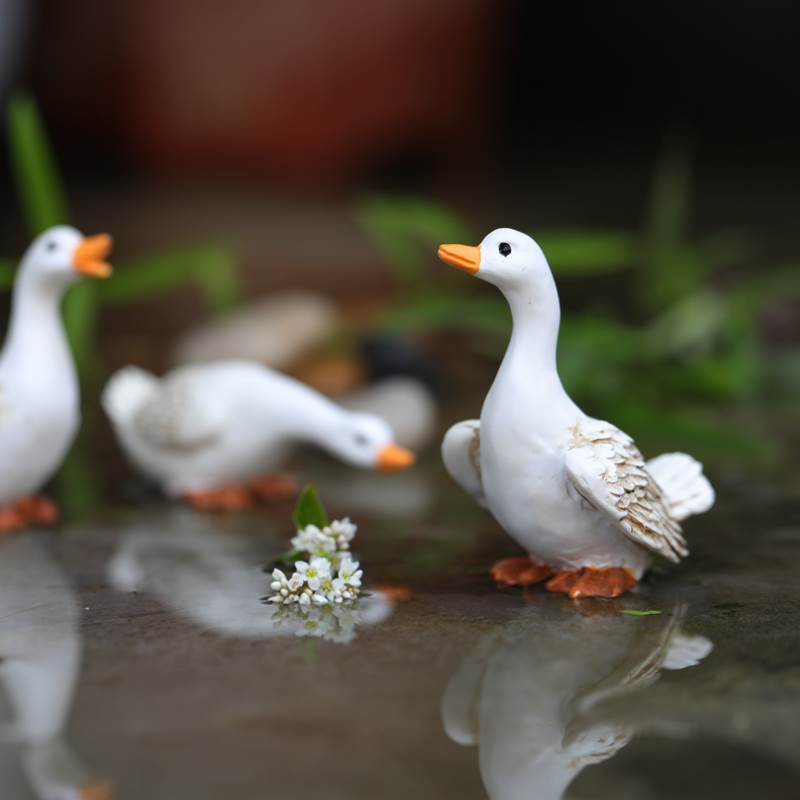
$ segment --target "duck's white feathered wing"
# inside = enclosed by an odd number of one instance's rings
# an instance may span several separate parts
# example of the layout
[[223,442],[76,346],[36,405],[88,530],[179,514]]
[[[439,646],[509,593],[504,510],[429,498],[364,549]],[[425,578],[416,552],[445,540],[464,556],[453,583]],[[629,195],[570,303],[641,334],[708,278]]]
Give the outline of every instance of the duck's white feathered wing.
[[566,455],[566,471],[569,480],[580,495],[595,508],[605,513],[621,532],[638,544],[674,562],[689,554],[679,523],[670,513],[661,489],[647,469],[642,455],[631,438],[615,426],[607,422],[586,418],[573,427],[570,445]]
[[480,420],[468,420],[453,425],[446,433],[442,443],[441,452],[444,464],[451,477],[483,507],[487,508],[487,504],[482,481],[480,459]]
[[161,380],[135,367],[127,367],[113,376],[104,393],[104,406],[116,424],[125,428],[136,437],[152,447],[174,451],[191,451],[213,443],[225,428],[225,413],[220,404],[213,401],[213,395],[203,384],[205,378],[201,369],[191,367],[174,371]]

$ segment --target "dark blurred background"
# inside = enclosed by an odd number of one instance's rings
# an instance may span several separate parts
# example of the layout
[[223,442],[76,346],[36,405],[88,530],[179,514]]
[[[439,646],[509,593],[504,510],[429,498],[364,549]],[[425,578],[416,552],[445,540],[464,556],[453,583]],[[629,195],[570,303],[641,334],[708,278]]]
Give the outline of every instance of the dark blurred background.
[[[0,61],[4,106],[38,114],[52,149],[70,221],[89,232],[103,228],[116,234],[117,276],[81,307],[91,309],[94,332],[71,330],[87,380],[99,386],[108,373],[131,360],[159,370],[185,358],[187,330],[214,338],[215,326],[279,291],[303,288],[332,304],[335,320],[301,353],[273,362],[335,395],[377,374],[411,371],[445,402],[444,420],[476,414],[508,334],[506,312],[490,288],[448,273],[434,259],[436,242],[462,235],[476,240],[500,224],[525,229],[543,244],[558,279],[565,311],[561,358],[564,380],[589,412],[612,417],[654,447],[688,447],[721,464],[787,465],[797,442],[800,317],[797,83],[799,9],[792,2],[670,3],[557,3],[456,0],[309,1],[91,0],[34,3],[1,0]],[[15,260],[33,232],[22,202],[11,110],[11,149],[2,172],[1,254]]]

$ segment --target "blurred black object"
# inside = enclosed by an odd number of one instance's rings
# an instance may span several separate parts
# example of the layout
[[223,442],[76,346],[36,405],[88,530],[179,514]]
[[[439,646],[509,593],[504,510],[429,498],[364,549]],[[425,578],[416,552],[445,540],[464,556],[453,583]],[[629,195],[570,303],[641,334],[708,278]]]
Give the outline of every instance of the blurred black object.
[[390,335],[378,334],[363,337],[358,344],[358,352],[365,363],[368,379],[372,382],[395,376],[405,376],[415,378],[421,382],[437,396],[441,396],[441,380],[433,361],[420,346],[409,339]]

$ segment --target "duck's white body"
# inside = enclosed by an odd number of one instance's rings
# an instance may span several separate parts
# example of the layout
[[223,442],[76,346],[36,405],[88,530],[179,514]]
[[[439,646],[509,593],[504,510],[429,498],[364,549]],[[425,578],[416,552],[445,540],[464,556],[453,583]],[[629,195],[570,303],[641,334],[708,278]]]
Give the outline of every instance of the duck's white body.
[[655,682],[663,671],[694,667],[712,651],[712,644],[706,637],[685,635],[679,625],[684,612],[679,608],[644,627],[620,616],[601,618],[559,613],[555,615],[537,606],[536,614],[528,613],[484,639],[464,661],[448,685],[442,701],[442,720],[449,737],[461,745],[478,746],[481,776],[491,800],[560,800],[580,771],[614,756],[647,721],[634,723],[632,713],[617,721],[609,702],[635,691],[642,691]]
[[35,240],[23,257],[14,286],[11,316],[7,338],[0,356],[0,506],[34,493],[51,478],[62,462],[76,435],[80,420],[78,378],[61,319],[60,306],[65,289],[82,273],[107,276],[110,267],[97,259],[107,254],[110,244],[108,237],[85,239],[74,229],[62,226],[47,231]]
[[0,358],[0,506],[34,493],[49,480],[61,464],[75,437],[80,421],[78,380],[60,317],[60,295],[45,292],[30,284],[22,273],[15,284],[12,316],[6,345]]
[[399,452],[391,444],[392,436],[388,425],[376,417],[348,412],[300,382],[252,361],[229,361],[180,367],[160,379],[131,366],[114,375],[103,393],[103,402],[121,445],[135,466],[173,497],[241,483],[280,467],[293,443],[307,442],[324,448],[360,467],[378,466],[384,451]]
[[[459,423],[447,432],[442,447],[443,460],[451,475],[496,517],[505,530],[538,562],[560,572],[584,568],[624,567],[638,580],[656,552],[676,561],[687,552],[677,520],[709,509],[715,497],[696,460],[682,454],[670,454],[645,464],[629,437],[613,425],[586,416],[562,387],[555,362],[560,313],[557,290],[543,253],[531,238],[507,228],[489,234],[479,248],[460,248],[476,252],[474,270],[445,253],[442,258],[497,285],[508,299],[513,319],[513,334],[501,366],[483,405],[480,419]],[[509,247],[508,257],[496,254],[499,244]]]

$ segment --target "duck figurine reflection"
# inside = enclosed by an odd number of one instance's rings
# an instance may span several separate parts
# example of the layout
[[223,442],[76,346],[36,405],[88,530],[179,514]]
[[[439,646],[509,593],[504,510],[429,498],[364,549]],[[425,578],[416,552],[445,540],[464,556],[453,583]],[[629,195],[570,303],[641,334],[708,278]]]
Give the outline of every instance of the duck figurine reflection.
[[677,670],[696,666],[713,650],[708,638],[684,634],[680,624],[685,610],[677,606],[672,614],[635,620],[621,615],[594,617],[561,613],[549,616],[547,611],[529,608],[523,615],[481,641],[476,649],[464,660],[444,692],[441,711],[444,728],[450,738],[461,745],[478,747],[480,772],[490,800],[559,800],[584,768],[608,760],[623,748],[638,730],[647,727],[649,720],[636,720],[632,693],[645,690],[658,680],[663,670]]
[[41,538],[33,533],[26,532],[0,541],[0,695],[4,694],[12,717],[0,726],[0,798],[30,797],[29,789],[38,800],[111,800],[112,788],[108,781],[96,779],[72,751],[64,737],[64,730],[79,676],[82,650],[79,627],[80,613],[77,596],[66,575]]
[[78,379],[60,315],[61,300],[68,287],[81,276],[104,278],[111,274],[111,267],[105,260],[111,250],[111,238],[107,235],[85,237],[73,227],[59,226],[47,230],[35,239],[23,256],[14,284],[11,314],[7,337],[0,358],[0,533],[29,525],[55,522],[57,511],[51,500],[35,495],[59,468],[76,435],[80,420]]
[[414,454],[395,444],[391,428],[384,420],[370,414],[348,411],[297,380],[252,361],[230,360],[177,368],[160,379],[140,369],[128,366],[112,376],[103,393],[103,403],[123,450],[138,469],[160,486],[168,496],[182,497],[200,508],[240,508],[249,505],[255,496],[272,497],[294,493],[293,486],[271,473],[280,467],[294,443],[307,443],[321,447],[352,466],[383,471],[401,470],[413,464]]
[[460,422],[448,430],[442,444],[443,461],[451,476],[485,508],[529,555],[505,560],[493,566],[493,575],[500,584],[525,585],[547,580],[547,589],[574,597],[617,596],[635,586],[656,553],[676,563],[689,553],[679,523],[690,515],[708,511],[715,495],[698,462],[687,454],[669,453],[646,462],[631,438],[613,424],[588,417],[565,392],[555,363],[561,309],[556,286],[544,253],[530,236],[505,227],[488,234],[478,247],[442,244],[437,255],[446,263],[495,285],[510,303],[514,329],[501,366],[484,403],[480,419]]

